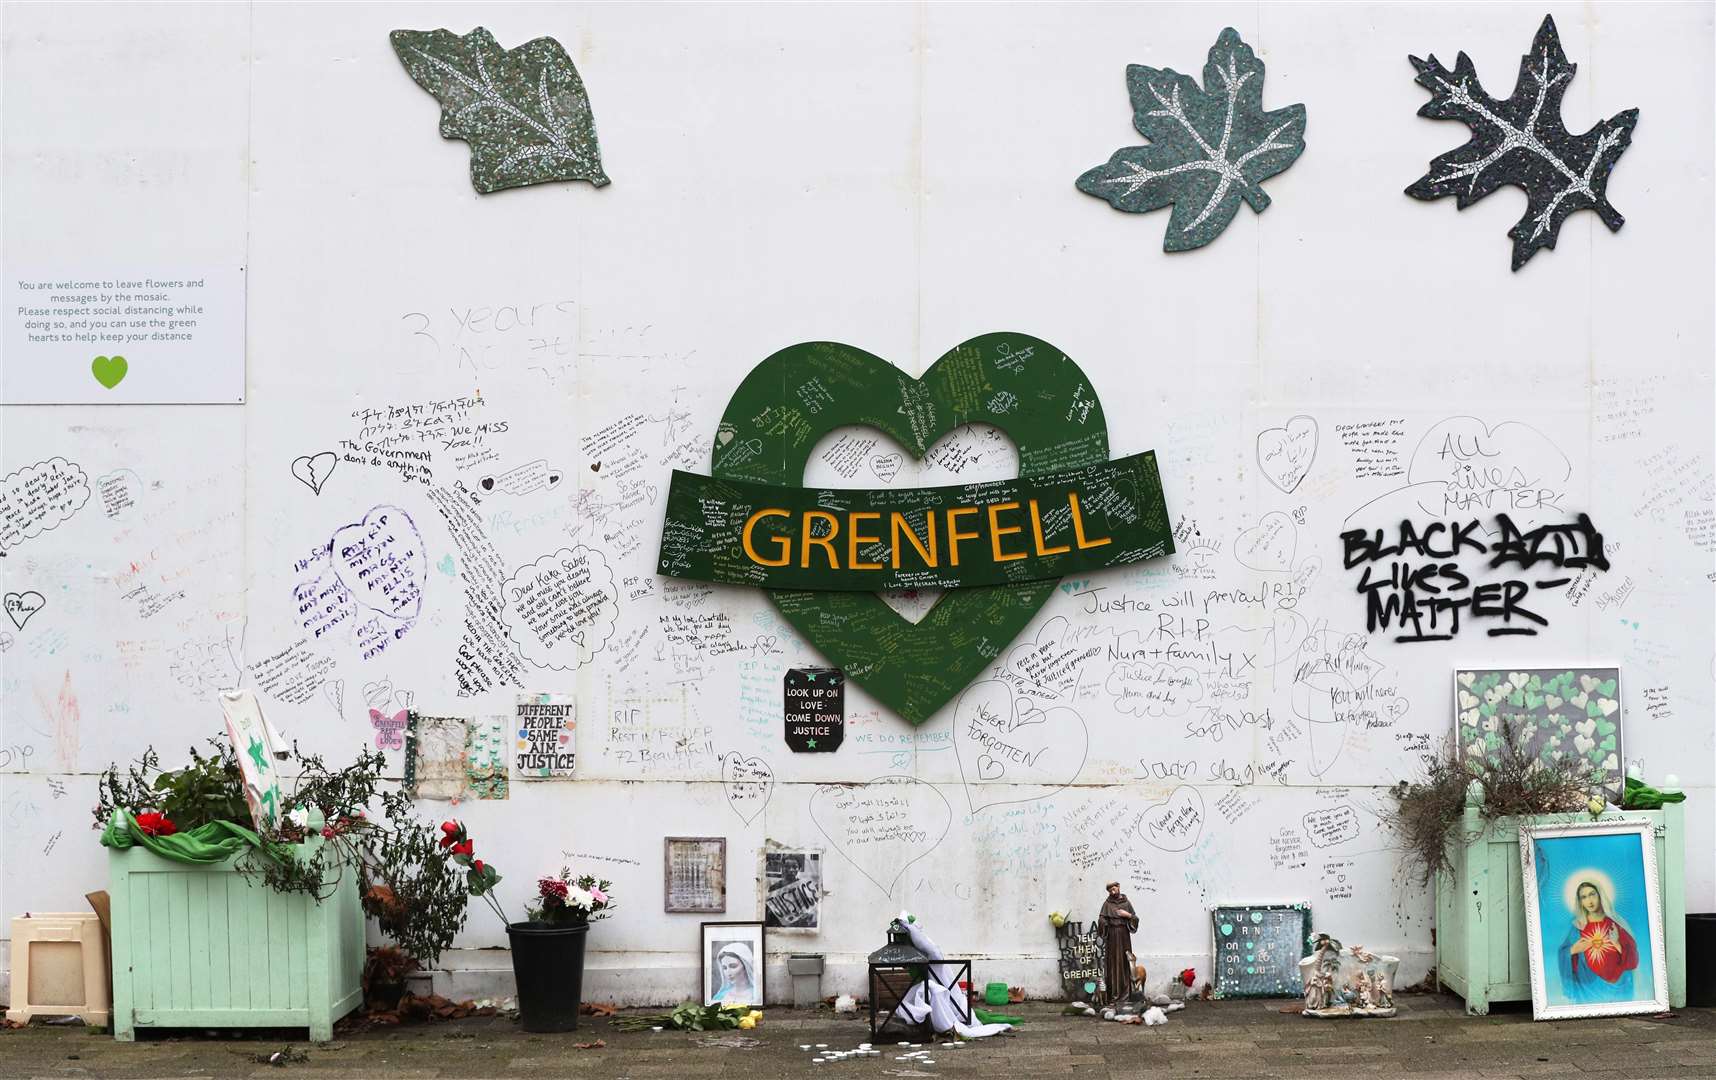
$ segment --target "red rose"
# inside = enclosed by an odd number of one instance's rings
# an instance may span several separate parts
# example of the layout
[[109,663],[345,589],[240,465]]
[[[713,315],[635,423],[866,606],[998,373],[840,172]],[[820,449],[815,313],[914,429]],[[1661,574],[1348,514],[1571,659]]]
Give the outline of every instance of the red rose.
[[135,816],[135,820],[140,830],[151,836],[169,836],[178,832],[175,824],[163,814],[156,812],[145,812]]
[[1179,976],[1180,981],[1188,988],[1192,986],[1196,977],[1194,969],[1189,968],[1183,970]]
[[473,868],[480,874],[484,871],[485,865],[482,860],[475,860],[473,863]]
[[329,826],[324,826],[320,834],[327,839],[332,839],[335,835],[335,830]]
[[457,842],[458,834],[462,831],[458,823],[453,821],[443,822],[440,828],[444,835],[438,841],[439,847],[446,848]]
[[451,853],[456,856],[471,856],[474,851],[474,842],[468,839],[452,845]]
[[569,891],[567,883],[555,878],[541,878],[539,882],[539,895],[552,906],[565,901],[569,895]]

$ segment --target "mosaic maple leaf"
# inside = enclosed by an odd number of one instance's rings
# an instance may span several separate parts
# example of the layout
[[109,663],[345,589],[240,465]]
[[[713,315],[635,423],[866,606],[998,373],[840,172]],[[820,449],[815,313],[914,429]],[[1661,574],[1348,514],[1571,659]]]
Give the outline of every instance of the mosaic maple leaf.
[[1521,66],[1511,98],[1498,101],[1484,93],[1470,58],[1461,51],[1451,72],[1432,56],[1427,60],[1409,57],[1418,72],[1416,81],[1433,95],[1417,115],[1461,121],[1473,130],[1470,142],[1433,160],[1427,173],[1406,190],[1406,194],[1426,201],[1454,195],[1461,210],[1506,184],[1522,188],[1529,199],[1526,213],[1507,233],[1514,240],[1512,266],[1516,271],[1541,248],[1554,248],[1560,226],[1572,212],[1592,209],[1612,232],[1625,222],[1605,196],[1609,174],[1629,143],[1639,115],[1636,108],[1623,111],[1578,136],[1567,131],[1560,116],[1562,99],[1577,68],[1565,57],[1553,19],[1546,16]]
[[1085,172],[1076,180],[1079,190],[1106,200],[1117,210],[1142,213],[1173,204],[1162,246],[1168,252],[1194,249],[1209,243],[1227,227],[1243,200],[1260,214],[1272,201],[1259,184],[1289,167],[1304,149],[1305,106],[1297,104],[1269,112],[1262,108],[1264,66],[1233,28],[1226,28],[1209,51],[1201,87],[1191,77],[1171,70],[1129,64],[1126,81],[1135,113],[1135,126],[1150,144],[1123,148],[1113,154],[1108,163]]
[[599,187],[610,183],[602,168],[589,98],[580,77],[564,48],[554,38],[540,37],[511,50],[503,50],[486,28],[478,27],[460,38],[444,28],[432,31],[394,30],[389,41],[411,77],[442,104],[440,134],[470,143],[472,184],[481,193],[545,182],[584,179]]

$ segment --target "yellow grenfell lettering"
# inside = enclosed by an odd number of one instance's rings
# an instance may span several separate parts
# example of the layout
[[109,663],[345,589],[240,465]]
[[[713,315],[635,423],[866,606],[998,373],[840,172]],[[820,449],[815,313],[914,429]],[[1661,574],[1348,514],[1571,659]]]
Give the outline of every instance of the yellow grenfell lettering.
[[947,520],[947,532],[949,543],[950,565],[956,566],[960,565],[959,546],[960,541],[968,539],[977,539],[981,534],[977,532],[961,532],[957,520],[960,515],[976,515],[980,511],[975,507],[958,507],[949,509],[946,514]]
[[[838,556],[833,544],[833,538],[839,533],[839,520],[833,513],[821,510],[808,510],[803,513],[802,524],[802,543],[800,561],[801,568],[809,568],[811,560],[810,551],[813,546],[824,548],[830,569],[839,569]],[[812,524],[815,519],[825,520],[829,526],[827,535],[819,537],[814,534]]]
[[1113,539],[1105,537],[1087,541],[1084,531],[1078,496],[1076,492],[1068,491],[1069,503],[1076,542],[1080,549],[1099,547],[1111,543]]
[[890,521],[892,556],[892,567],[899,570],[901,563],[901,538],[902,532],[917,553],[919,558],[928,569],[938,567],[938,554],[936,520],[933,512],[925,512],[927,547],[912,528],[902,512],[892,511]]
[[1018,525],[1003,527],[999,522],[999,513],[1009,510],[1017,510],[1021,507],[1017,501],[988,505],[988,521],[993,559],[997,562],[1017,560],[1027,558],[1027,553],[1023,551],[1004,554],[1001,549],[1001,536],[1023,532],[1023,526]]
[[[884,562],[865,560],[866,551],[878,551],[886,533],[892,570],[939,569],[942,550],[937,532],[945,536],[947,565],[954,568],[971,559],[971,553],[961,551],[962,542],[976,541],[977,562],[1001,563],[1060,555],[1075,550],[1069,544],[1050,545],[1045,535],[1043,511],[1037,499],[1013,500],[977,506],[952,506],[940,510],[834,511],[818,507],[799,511],[766,506],[752,511],[745,520],[740,537],[743,553],[753,564],[764,567],[792,566],[796,547],[798,568],[870,571],[886,569]],[[1075,548],[1085,550],[1113,544],[1111,536],[1088,535],[1079,493],[1069,489],[1066,495]],[[791,518],[800,516],[798,535],[792,535]],[[914,525],[914,516],[922,514],[922,531]],[[770,518],[788,519],[781,524],[768,524]],[[938,528],[937,515],[945,515],[945,523]],[[1029,545],[1026,540],[1026,516],[1029,520]],[[820,560],[812,553],[819,548],[823,554]]]
[[779,559],[766,559],[758,553],[753,544],[753,530],[760,519],[767,517],[790,517],[790,513],[784,509],[766,508],[753,512],[745,523],[742,535],[742,544],[746,556],[759,565],[770,566],[785,566],[790,562],[791,542],[787,537],[770,537],[769,541],[779,546],[780,554]]
[[1070,552],[1070,546],[1062,545],[1051,548],[1046,548],[1040,511],[1037,500],[1033,499],[1028,501],[1035,546],[1035,554],[1040,557]]

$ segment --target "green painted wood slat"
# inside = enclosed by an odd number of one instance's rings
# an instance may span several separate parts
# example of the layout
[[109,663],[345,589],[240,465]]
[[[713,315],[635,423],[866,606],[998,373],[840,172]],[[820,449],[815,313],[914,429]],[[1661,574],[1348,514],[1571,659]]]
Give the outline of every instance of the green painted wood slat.
[[[1476,838],[1452,852],[1453,871],[1437,874],[1435,948],[1438,982],[1463,996],[1468,1014],[1486,1014],[1493,1001],[1528,1001],[1532,998],[1518,834],[1522,819],[1505,818],[1485,826],[1478,807],[1467,806],[1459,835]],[[1684,804],[1671,804],[1658,811],[1617,811],[1602,820],[1649,820],[1653,825],[1660,882],[1670,1006],[1682,1009],[1686,1002]],[[1528,821],[1544,824],[1590,820],[1587,814],[1537,816]]]
[[361,973],[364,957],[364,921],[353,867],[331,870],[321,903],[306,894],[283,894],[240,874],[232,861],[209,868],[172,863],[140,849],[109,852],[114,936],[114,1031],[116,1039],[134,1039],[136,1028],[261,1027],[295,1026],[308,1028],[312,1040],[330,1040],[334,1022],[361,1004]]

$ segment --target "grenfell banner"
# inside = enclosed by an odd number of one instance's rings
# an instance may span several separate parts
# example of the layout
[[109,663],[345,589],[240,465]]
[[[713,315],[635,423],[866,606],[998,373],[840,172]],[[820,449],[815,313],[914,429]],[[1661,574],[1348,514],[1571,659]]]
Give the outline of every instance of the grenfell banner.
[[1154,452],[1148,452],[1075,470],[968,485],[896,490],[815,489],[723,480],[675,471],[670,485],[658,573],[669,576],[778,589],[850,591],[966,587],[1049,580],[1158,557],[1174,550]]
[[[1059,578],[1173,553],[1174,547],[1155,457],[1150,451],[1111,461],[1106,416],[1093,386],[1075,362],[1044,340],[1019,332],[994,332],[962,341],[917,377],[865,351],[838,342],[805,342],[778,351],[756,365],[733,392],[714,435],[709,477],[676,472],[669,487],[658,565],[661,574],[760,587],[799,635],[870,696],[913,724],[921,724],[988,669],[1059,588]],[[900,491],[804,488],[801,483],[810,454],[820,438],[842,427],[874,427],[920,461],[945,434],[967,424],[993,424],[1013,439],[1020,475],[1009,481]],[[945,589],[919,622],[906,621],[875,594],[904,587]]]

